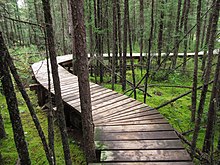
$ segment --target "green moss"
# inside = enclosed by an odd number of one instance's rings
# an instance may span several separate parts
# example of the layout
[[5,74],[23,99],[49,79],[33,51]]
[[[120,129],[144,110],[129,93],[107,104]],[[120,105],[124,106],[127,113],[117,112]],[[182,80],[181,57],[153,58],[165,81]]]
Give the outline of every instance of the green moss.
[[[22,122],[25,134],[25,137],[28,144],[28,147],[32,163],[33,164],[48,164],[47,161],[44,150],[43,149],[41,141],[34,124],[32,120],[28,110],[24,104],[24,102],[21,97],[22,96],[18,95],[19,108],[21,115]],[[13,133],[9,116],[6,105],[4,99],[4,98],[1,94],[0,96],[0,100],[1,114],[3,115],[4,121],[5,126],[7,134],[7,138],[4,139],[0,141],[0,150],[2,154],[5,165],[10,165],[15,163],[18,157],[13,138]],[[72,161],[73,159],[73,164],[86,164],[84,155],[81,149],[74,143],[72,142],[74,141],[70,136],[69,141],[70,146]],[[64,159],[62,146],[61,139],[58,127],[56,125],[55,127],[55,151],[57,164],[60,165],[65,164]],[[29,92],[30,96],[31,96],[34,107],[36,107],[36,112],[46,136],[47,136],[47,118],[46,113],[41,110],[37,105],[35,95],[33,92]]]

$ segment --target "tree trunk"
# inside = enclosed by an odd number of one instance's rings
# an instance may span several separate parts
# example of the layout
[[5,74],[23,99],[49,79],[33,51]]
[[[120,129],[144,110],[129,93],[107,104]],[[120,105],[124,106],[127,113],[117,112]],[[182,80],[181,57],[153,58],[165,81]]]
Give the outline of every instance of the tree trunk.
[[220,52],[218,55],[218,61],[216,67],[214,80],[212,90],[212,92],[209,105],[208,118],[207,124],[205,137],[203,147],[203,152],[210,154],[211,147],[214,142],[213,140],[214,130],[216,118],[216,110],[217,112],[216,106],[219,95],[217,92],[220,87],[219,75],[220,73]]
[[92,162],[96,160],[95,148],[94,139],[94,127],[92,115],[91,101],[90,88],[89,81],[88,60],[86,50],[86,33],[84,23],[84,9],[83,11],[84,2],[83,0],[79,0],[76,4],[77,14],[77,25],[75,29],[75,40],[77,40],[76,45],[76,49],[78,68],[78,73],[79,90],[81,106],[82,121],[83,135],[83,142],[85,154],[86,154],[87,162]]
[[117,54],[118,50],[117,52],[118,47],[117,42],[117,14],[116,16],[117,12],[117,0],[114,0],[113,3],[113,44],[112,59],[112,74],[111,72],[112,80],[112,90],[114,90],[115,80],[116,82],[115,78],[116,66],[116,58]]
[[200,102],[199,104],[197,117],[194,130],[193,138],[192,142],[192,146],[191,150],[192,155],[194,155],[196,146],[196,143],[198,136],[200,128],[200,125],[204,108],[205,98],[206,100],[206,95],[208,88],[208,82],[210,78],[211,71],[213,58],[213,53],[216,36],[218,22],[219,12],[220,7],[219,6],[220,0],[217,0],[213,9],[213,19],[211,29],[210,39],[208,51],[208,59],[206,72],[204,78],[204,83],[201,94]]
[[[88,13],[89,29],[89,40],[90,38],[89,43],[89,47],[90,59],[92,59],[94,55],[94,46],[93,41],[94,43],[93,36],[93,32],[92,25],[93,27],[92,22],[92,4],[90,0],[88,0]],[[90,65],[90,75],[93,76],[93,62],[91,62]]]
[[55,46],[54,37],[52,20],[51,13],[50,4],[49,0],[42,0],[43,7],[45,20],[46,26],[46,30],[47,40],[50,58],[52,73],[53,80],[55,93],[55,97],[57,110],[58,115],[59,127],[61,133],[63,148],[64,152],[65,160],[66,165],[71,165],[72,163],[70,155],[70,151],[68,141],[68,136],[67,131],[65,118],[64,113],[64,108],[61,95],[60,81],[58,71],[58,66],[56,56]]
[[6,137],[6,132],[5,131],[3,118],[1,112],[0,114],[0,139],[2,139]]
[[[190,6],[190,2],[191,4],[190,0],[187,0],[186,5],[186,9],[184,10],[186,10],[184,22],[184,34],[187,34],[188,30],[188,18]],[[188,46],[188,36],[186,36],[186,38],[184,40],[184,50],[183,65],[183,73],[187,72],[186,71],[187,54]]]
[[71,21],[72,25],[69,27],[71,27],[71,31],[72,47],[72,52],[73,56],[72,54],[73,59],[72,60],[73,74],[76,75],[77,75],[77,69],[76,58],[76,54],[75,45],[76,43],[74,35],[75,35],[75,28],[74,28],[76,25],[76,7],[74,5],[72,0],[69,0],[70,9],[71,11],[70,10],[71,14]]
[[[48,119],[48,140],[51,156],[52,154],[51,164],[53,165],[53,164],[55,165],[56,163],[56,159],[54,147],[54,121],[52,100],[51,89],[51,80],[50,73],[51,75],[50,70],[49,60],[48,47],[47,42],[45,39],[46,51],[47,67],[48,84],[48,101],[49,105],[47,117]],[[46,36],[45,37],[46,39]]]
[[[140,5],[140,22],[139,20],[140,28],[140,64],[142,65],[143,63],[143,55],[144,41],[144,0],[141,0],[139,1]],[[141,68],[141,76],[142,74],[142,67]]]
[[[137,95],[136,97],[136,89],[133,88],[135,88],[136,84],[135,74],[134,65],[134,60],[132,56],[132,38],[131,33],[132,35],[130,23],[129,12],[129,3],[130,2],[126,3],[128,11],[128,14],[126,15],[127,19],[128,35],[129,43],[130,55],[130,59],[132,74],[132,80],[133,84],[132,88],[134,89],[134,99],[136,99]],[[135,30],[134,31],[135,33]],[[134,35],[135,37],[135,34]]]
[[122,74],[122,91],[125,91],[126,89],[126,67],[127,63],[126,59],[127,53],[127,39],[128,31],[127,33],[128,29],[127,29],[128,27],[127,26],[128,22],[127,24],[128,20],[127,16],[128,14],[128,10],[127,6],[128,0],[124,0],[124,17],[123,32],[124,37],[122,38],[124,38],[123,41],[123,59]]
[[64,15],[63,0],[60,1],[61,15],[62,29],[62,41],[63,53],[66,54],[67,54],[67,52],[66,49],[67,51],[66,47],[65,34],[65,22],[64,18],[65,20]]
[[[214,80],[211,97],[210,100],[208,115],[208,119],[207,124],[206,131],[203,148],[203,152],[210,153],[211,149],[211,146],[213,142],[214,144],[213,139],[214,129],[216,118],[216,113],[217,107],[215,105],[219,103],[219,95],[218,91],[220,88],[220,52],[218,55],[218,61],[216,67]],[[218,0],[217,3],[218,8],[220,7],[220,3]]]
[[[203,70],[205,74],[206,61],[207,57],[207,53],[209,41],[211,32],[211,29],[213,17],[213,13],[211,12],[210,11],[208,25],[206,32],[206,35],[204,47],[204,53],[202,61],[201,71],[202,70]],[[213,0],[212,5],[216,3],[214,2],[217,0]]]
[[160,65],[161,60],[161,56],[163,44],[163,30],[164,26],[163,24],[164,14],[164,10],[163,12],[164,8],[164,0],[161,0],[160,3],[161,4],[160,11],[161,9],[160,14],[160,18],[159,23],[160,21],[159,25],[158,40],[158,55],[157,64]]
[[183,8],[182,11],[182,15],[180,23],[180,29],[182,29],[185,19],[186,15],[187,5],[187,1],[189,0],[184,0]]
[[[206,14],[203,22],[203,27],[202,32],[201,43],[200,48],[203,48],[204,44],[205,36],[207,25],[207,18],[208,14]],[[208,10],[209,6],[209,0],[207,0],[206,5],[206,10]]]
[[148,55],[147,66],[146,73],[145,84],[144,99],[144,103],[146,103],[147,89],[148,80],[150,75],[150,71],[151,57],[151,49],[153,40],[153,36],[154,20],[154,0],[152,0],[151,9],[151,25],[150,36],[148,42]]
[[[121,26],[121,13],[120,4],[120,0],[117,0],[117,14],[118,24],[117,22],[118,29],[117,27],[118,35],[118,42],[119,58],[119,67],[120,75],[122,75],[122,44],[121,46],[122,41]],[[120,79],[120,82],[122,82],[122,79]]]
[[181,0],[178,0],[178,4],[177,15],[175,29],[175,37],[174,44],[175,50],[174,48],[174,53],[172,61],[172,69],[175,69],[177,61],[178,54],[179,48],[179,24],[180,20],[181,6]]
[[17,149],[18,154],[22,165],[30,165],[31,163],[29,156],[28,148],[27,147],[27,143],[26,143],[23,129],[21,119],[19,113],[18,104],[15,91],[14,92],[14,88],[10,73],[7,65],[6,58],[6,53],[4,49],[4,42],[1,31],[0,34],[0,55],[1,53],[0,60],[0,75],[2,75],[2,79],[1,80],[3,88],[4,93],[5,95],[9,113],[13,131],[15,144]]
[[201,0],[198,0],[197,9],[197,22],[196,39],[196,43],[194,59],[194,70],[193,81],[193,85],[192,98],[191,96],[192,102],[191,119],[192,122],[195,122],[196,107],[197,101],[197,85],[198,69],[198,56],[200,40],[201,21]]

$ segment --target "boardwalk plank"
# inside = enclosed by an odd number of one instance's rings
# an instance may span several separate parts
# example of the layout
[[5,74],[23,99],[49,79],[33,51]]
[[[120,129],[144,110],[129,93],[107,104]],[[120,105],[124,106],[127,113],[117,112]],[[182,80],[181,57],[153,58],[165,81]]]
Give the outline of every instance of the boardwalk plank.
[[183,145],[182,144],[179,140],[135,140],[133,141],[96,141],[96,146],[101,146],[102,148],[101,150],[138,150],[148,150],[171,149],[184,149]]
[[116,141],[133,140],[157,140],[162,139],[160,140],[171,139],[179,139],[174,131],[168,131],[150,132],[135,132],[113,133],[107,133],[103,132],[99,131],[101,132],[96,132],[95,136],[95,140],[98,141]]
[[190,161],[191,159],[188,153],[184,150],[126,150],[124,151],[102,151],[101,154],[101,161],[142,161]]

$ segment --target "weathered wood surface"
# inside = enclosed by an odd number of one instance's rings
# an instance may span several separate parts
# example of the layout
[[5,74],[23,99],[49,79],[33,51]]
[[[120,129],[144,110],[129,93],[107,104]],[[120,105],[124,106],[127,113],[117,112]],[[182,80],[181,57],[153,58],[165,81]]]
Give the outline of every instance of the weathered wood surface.
[[[93,83],[90,83],[91,97],[92,100],[93,118],[95,126],[95,140],[97,148],[101,153],[100,163],[91,163],[91,165],[99,164],[130,165],[130,164],[139,165],[145,164],[150,165],[191,165],[193,164],[189,155],[184,148],[180,140],[170,125],[158,111],[144,104],[133,99],[105,88]],[[70,73],[60,65],[58,67],[63,101],[78,111],[81,112],[77,77]],[[46,89],[48,89],[47,66],[45,60],[32,65],[32,69],[37,82],[42,85]],[[71,60],[72,55],[58,56],[57,59],[58,63],[62,63]],[[52,91],[54,94],[53,83],[51,83]]]

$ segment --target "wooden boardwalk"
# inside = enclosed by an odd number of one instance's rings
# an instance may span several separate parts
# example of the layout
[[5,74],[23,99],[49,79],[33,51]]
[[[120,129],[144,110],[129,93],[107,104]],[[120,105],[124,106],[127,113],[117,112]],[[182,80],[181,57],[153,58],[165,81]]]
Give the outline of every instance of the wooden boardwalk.
[[[93,83],[90,83],[93,119],[95,126],[95,141],[97,149],[100,154],[100,162],[90,164],[104,164],[127,165],[133,164],[136,165],[140,165],[144,164],[151,165],[191,165],[193,164],[189,155],[183,146],[180,140],[170,125],[158,111],[144,104],[133,99],[105,88]],[[64,102],[80,112],[81,112],[77,77],[70,73],[60,65],[58,67],[61,84],[62,96]],[[32,65],[32,69],[37,82],[47,89],[48,85],[46,62],[42,61]],[[62,63],[71,59],[71,55],[57,57],[58,63]],[[52,93],[54,92],[52,87]]]

